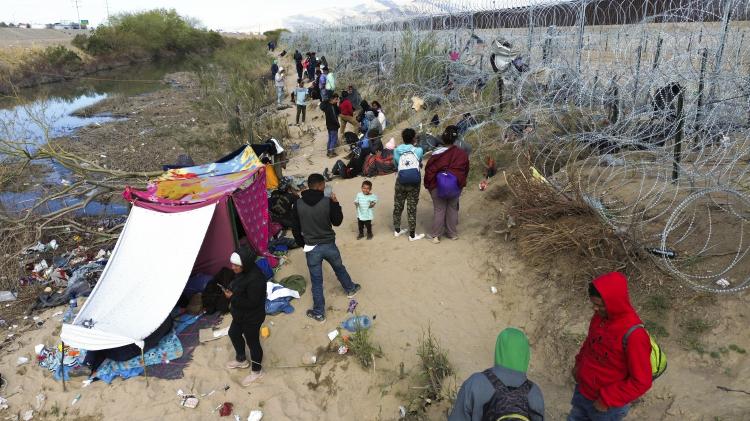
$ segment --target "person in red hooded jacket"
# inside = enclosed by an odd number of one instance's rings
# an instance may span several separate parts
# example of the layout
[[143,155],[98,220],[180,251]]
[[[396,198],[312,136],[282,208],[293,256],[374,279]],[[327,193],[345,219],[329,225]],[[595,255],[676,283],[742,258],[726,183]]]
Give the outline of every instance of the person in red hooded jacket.
[[650,359],[651,348],[650,339],[645,329],[637,328],[628,336],[627,349],[623,347],[623,338],[630,328],[643,323],[630,303],[625,275],[617,271],[599,276],[589,284],[589,297],[593,305],[594,313],[590,323],[588,335],[575,359],[573,375],[577,383],[572,401],[572,409],[568,416],[567,421],[619,421],[626,416],[631,402],[643,395],[652,386],[652,373]]
[[442,136],[442,147],[437,148],[432,154],[425,167],[424,186],[429,191],[433,201],[434,211],[432,233],[432,243],[439,243],[443,234],[454,240],[458,239],[457,229],[460,191],[457,196],[450,199],[441,198],[438,194],[438,174],[446,170],[455,177],[459,189],[463,189],[466,185],[469,172],[469,157],[465,151],[454,145],[459,136],[459,132],[456,126],[452,125],[446,127]]

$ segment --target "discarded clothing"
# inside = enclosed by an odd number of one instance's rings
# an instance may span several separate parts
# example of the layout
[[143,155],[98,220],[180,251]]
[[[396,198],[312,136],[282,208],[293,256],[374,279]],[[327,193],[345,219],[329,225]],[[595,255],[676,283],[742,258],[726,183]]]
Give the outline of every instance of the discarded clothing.
[[292,275],[280,280],[279,284],[287,288],[298,292],[300,296],[303,295],[306,290],[306,279],[301,275]]
[[281,312],[288,314],[294,312],[294,308],[290,303],[291,300],[295,298],[299,299],[299,294],[297,291],[289,289],[281,285],[271,282],[267,282],[267,298],[265,304],[265,308],[266,314],[271,315]]

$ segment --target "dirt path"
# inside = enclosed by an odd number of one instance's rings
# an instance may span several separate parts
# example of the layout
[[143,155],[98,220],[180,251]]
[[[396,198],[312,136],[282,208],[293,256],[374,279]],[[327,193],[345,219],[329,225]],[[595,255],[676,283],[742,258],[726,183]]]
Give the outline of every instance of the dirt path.
[[[546,399],[548,420],[564,420],[573,385],[567,374],[592,311],[579,291],[558,290],[564,270],[542,274],[539,268],[527,266],[516,255],[513,245],[487,235],[487,224],[497,216],[498,201],[469,185],[461,201],[460,239],[435,245],[426,240],[410,243],[406,237],[394,238],[391,229],[394,176],[372,178],[374,192],[379,196],[372,241],[356,240],[356,215],[352,202],[363,179],[335,180],[331,183],[344,209],[344,223],[337,230],[337,242],[352,278],[363,286],[357,297],[360,312],[376,318],[372,329],[373,341],[382,347],[384,357],[376,360],[375,370],[363,370],[352,357],[328,354],[317,367],[298,367],[305,352],[319,352],[329,344],[326,334],[346,318],[347,299],[328,266],[324,271],[328,321],[322,324],[309,320],[304,313],[313,304],[309,289],[294,305],[295,313],[266,318],[272,335],[263,341],[266,375],[260,384],[244,389],[239,383],[246,372],[228,372],[222,367],[234,354],[227,338],[198,346],[182,380],[132,379],[107,385],[99,381],[83,389],[79,378],[70,382],[66,393],[44,370],[32,365],[16,367],[17,356],[31,356],[36,343],[54,344],[59,340],[59,322],[49,318],[56,310],[45,311],[41,318],[50,319],[42,328],[25,334],[0,358],[0,369],[9,384],[0,395],[9,397],[12,412],[34,407],[37,394],[46,394],[45,409],[49,419],[166,420],[201,420],[219,418],[212,410],[225,401],[233,402],[243,420],[251,409],[263,408],[267,420],[397,420],[399,406],[407,403],[406,395],[414,391],[418,369],[417,345],[423,332],[430,327],[456,369],[457,387],[469,374],[491,366],[496,333],[508,326],[518,326],[527,332],[532,343],[531,378],[541,386]],[[629,419],[699,420],[704,419],[750,419],[747,395],[716,390],[716,385],[749,390],[750,364],[746,356],[735,354],[719,362],[670,349],[670,370],[632,411]],[[325,157],[326,135],[321,111],[312,106],[308,111],[308,123],[315,131],[314,141],[300,137],[301,153],[290,162],[284,174],[309,175],[333,164],[334,160]],[[716,311],[715,318],[725,321],[710,340],[725,344],[731,340],[748,349],[747,320],[748,298],[738,297]],[[295,250],[277,277],[299,274],[309,277],[302,250]],[[180,408],[176,393],[178,389],[200,393],[218,391],[204,398],[195,410]],[[418,211],[418,232],[427,232],[432,213],[430,197],[422,190]],[[445,404],[430,407],[428,419],[445,419]],[[388,128],[384,138],[398,137],[395,128]],[[292,123],[294,108],[281,111]],[[82,399],[73,407],[70,403],[78,393]],[[400,380],[399,371],[403,362],[406,377]],[[224,384],[231,386],[227,392],[220,392]],[[496,286],[498,294],[492,294],[489,287]]]

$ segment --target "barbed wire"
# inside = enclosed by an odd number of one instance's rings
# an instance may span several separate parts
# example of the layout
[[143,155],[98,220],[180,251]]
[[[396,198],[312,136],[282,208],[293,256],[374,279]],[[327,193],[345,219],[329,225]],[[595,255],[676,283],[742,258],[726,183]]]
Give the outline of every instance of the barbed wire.
[[[283,35],[283,44],[324,55],[340,80],[371,81],[379,95],[403,98],[398,108],[410,109],[412,96],[424,101],[426,111],[409,113],[407,119],[413,127],[427,126],[434,111],[440,111],[442,122],[452,122],[471,112],[476,144],[473,153],[484,154],[506,141],[508,128],[516,129],[515,151],[520,159],[533,149],[532,164],[557,186],[574,186],[614,230],[629,232],[639,244],[653,252],[658,264],[693,288],[713,292],[735,292],[750,288],[749,243],[744,232],[750,217],[747,176],[750,141],[750,6],[749,0],[588,0],[564,2],[538,1],[444,1],[420,0],[394,13],[345,17],[336,25],[297,28]],[[518,128],[533,127],[533,133],[518,132]]]

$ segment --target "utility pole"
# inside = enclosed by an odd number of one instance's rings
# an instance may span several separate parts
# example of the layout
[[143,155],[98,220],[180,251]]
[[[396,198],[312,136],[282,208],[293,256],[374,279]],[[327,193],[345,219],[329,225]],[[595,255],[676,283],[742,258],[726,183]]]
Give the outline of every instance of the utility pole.
[[110,18],[110,13],[108,4],[108,0],[105,0],[105,4],[107,16],[107,21],[109,24]]
[[77,16],[77,22],[80,26],[81,19],[80,21],[80,17],[79,6],[80,0],[73,0],[74,3],[76,8]]

